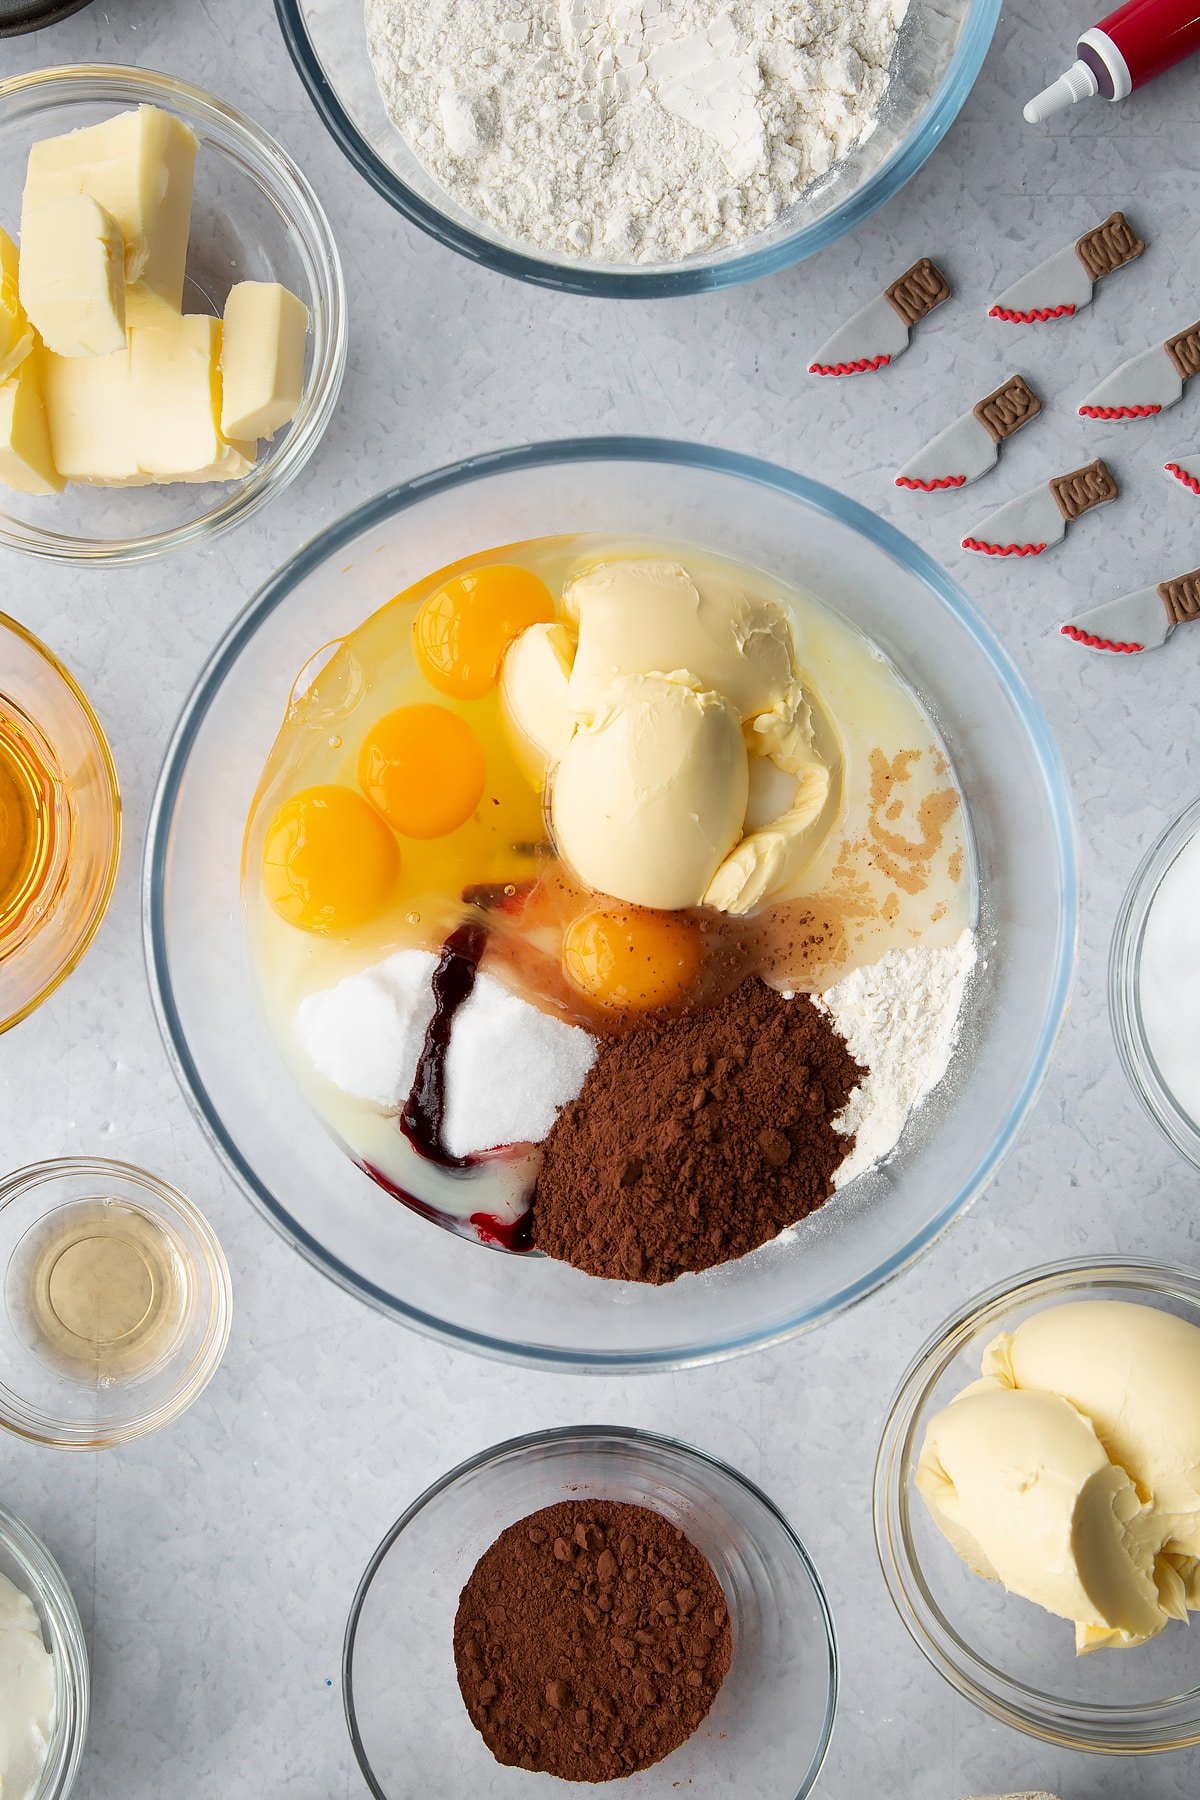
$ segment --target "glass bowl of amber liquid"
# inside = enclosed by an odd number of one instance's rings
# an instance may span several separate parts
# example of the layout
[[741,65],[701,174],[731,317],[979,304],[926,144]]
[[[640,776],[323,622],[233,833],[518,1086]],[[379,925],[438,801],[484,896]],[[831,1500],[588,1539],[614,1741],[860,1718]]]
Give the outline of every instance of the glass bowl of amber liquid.
[[122,812],[116,774],[104,733],[85,695],[55,656],[19,623],[0,612],[0,1033],[24,1019],[61,983],[81,959],[100,925],[111,895],[119,857]]

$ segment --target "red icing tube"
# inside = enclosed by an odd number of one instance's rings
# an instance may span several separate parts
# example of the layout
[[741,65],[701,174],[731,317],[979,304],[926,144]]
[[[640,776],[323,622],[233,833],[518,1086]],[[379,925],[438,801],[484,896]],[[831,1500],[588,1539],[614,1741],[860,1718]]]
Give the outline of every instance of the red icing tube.
[[1081,100],[1099,95],[1111,101],[1119,100],[1200,49],[1200,0],[1130,0],[1080,36],[1075,64],[1027,105],[1023,113],[1029,123],[1037,123]]

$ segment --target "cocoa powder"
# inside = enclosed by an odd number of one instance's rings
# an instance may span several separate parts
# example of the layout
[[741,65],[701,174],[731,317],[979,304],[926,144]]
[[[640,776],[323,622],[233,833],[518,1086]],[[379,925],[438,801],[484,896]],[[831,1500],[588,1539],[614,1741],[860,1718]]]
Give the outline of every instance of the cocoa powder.
[[537,1249],[597,1276],[661,1283],[749,1253],[822,1205],[832,1191],[832,1175],[853,1147],[853,1138],[835,1131],[832,1121],[864,1074],[830,1021],[804,995],[788,1001],[754,976],[711,1008],[603,1042],[578,1098],[561,1111],[547,1139],[533,1200],[532,1237]]
[[683,1533],[656,1511],[598,1498],[554,1504],[507,1528],[481,1557],[460,1596],[454,1627],[454,1652],[459,1685],[470,1718],[499,1762],[576,1781],[595,1782],[629,1775],[662,1760],[693,1734],[708,1712],[731,1660],[731,1631],[724,1593],[707,1560]]

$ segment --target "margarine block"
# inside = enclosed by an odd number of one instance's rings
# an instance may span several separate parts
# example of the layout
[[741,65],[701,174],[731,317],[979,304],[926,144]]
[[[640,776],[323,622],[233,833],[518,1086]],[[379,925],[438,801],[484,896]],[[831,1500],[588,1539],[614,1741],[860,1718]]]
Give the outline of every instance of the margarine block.
[[65,483],[54,465],[36,358],[31,356],[24,359],[16,373],[0,386],[0,481],[9,487],[28,494],[60,493]]
[[66,357],[106,355],[125,346],[125,295],[124,246],[121,231],[111,214],[88,195],[78,193],[23,212],[19,271],[19,296],[28,318],[49,350]]
[[104,485],[134,485],[144,479],[138,463],[134,427],[129,349],[125,348],[106,356],[64,358],[42,348],[37,354],[52,454],[59,474],[66,479]]
[[18,267],[19,263],[17,247],[7,233],[0,229],[0,382],[8,379],[33,348],[33,334],[19,297]]
[[209,466],[175,477],[180,482],[195,484],[238,480],[249,474],[255,465],[258,448],[256,441],[225,444],[215,462]]
[[155,316],[163,306],[178,312],[182,304],[197,138],[184,122],[156,107],[142,106],[96,125],[35,144],[30,152],[22,204],[22,235],[27,215],[39,207],[72,195],[87,194],[117,221],[124,243],[127,321],[136,324],[145,312]]
[[221,322],[211,317],[182,314],[166,326],[132,326],[129,335],[131,409],[138,467],[146,474],[162,480],[180,479],[216,466],[226,446],[219,427]]
[[230,441],[267,438],[294,417],[302,396],[308,313],[303,303],[283,286],[266,282],[240,282],[231,289],[225,306],[221,368],[223,391],[221,431]]

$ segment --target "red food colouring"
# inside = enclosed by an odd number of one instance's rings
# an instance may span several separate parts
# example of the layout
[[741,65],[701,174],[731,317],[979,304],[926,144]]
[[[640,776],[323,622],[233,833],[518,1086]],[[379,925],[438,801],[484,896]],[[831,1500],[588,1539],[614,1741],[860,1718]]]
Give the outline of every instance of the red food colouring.
[[425,1219],[460,1236],[472,1236],[482,1245],[515,1254],[528,1253],[532,1248],[532,1214],[528,1211],[515,1220],[505,1220],[485,1211],[472,1213],[465,1221],[461,1216],[447,1213],[422,1200],[395,1182],[375,1166],[365,1161],[357,1161],[357,1166],[391,1197]]
[[444,1143],[446,1060],[454,1019],[473,991],[478,967],[487,938],[487,929],[481,922],[467,921],[455,929],[445,942],[431,982],[435,1008],[428,1025],[410,1093],[399,1118],[400,1131],[421,1157],[445,1169],[462,1170],[476,1165],[478,1157],[452,1157]]

